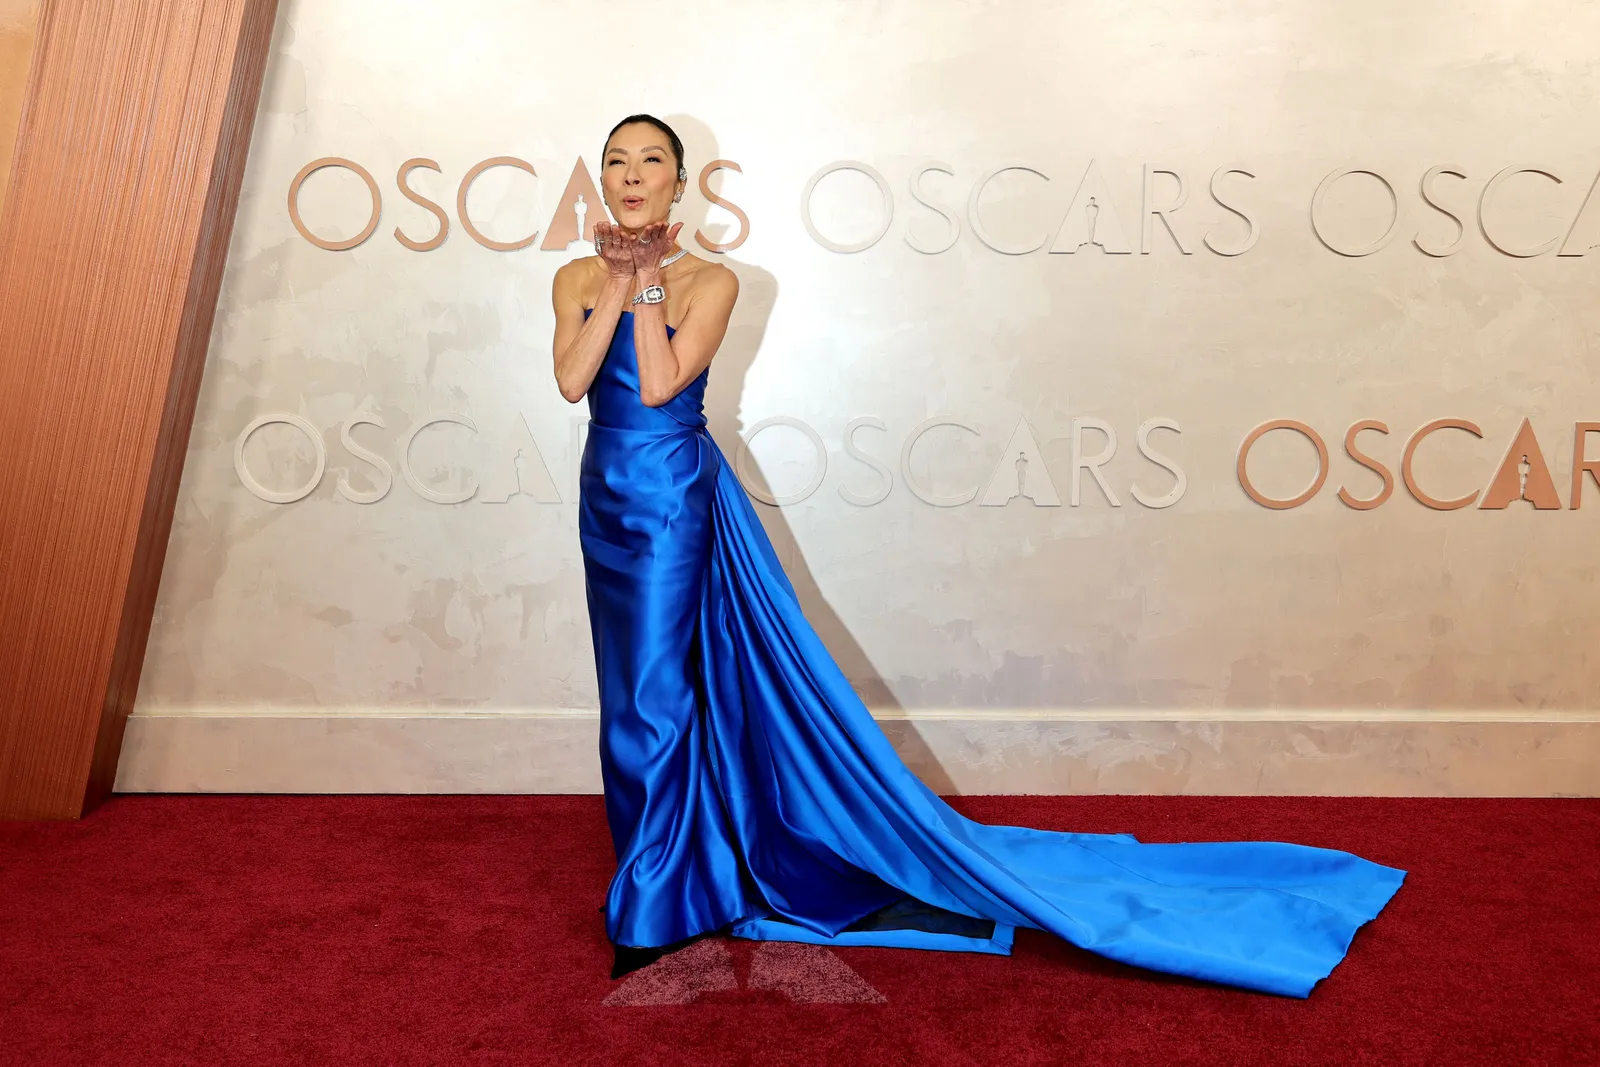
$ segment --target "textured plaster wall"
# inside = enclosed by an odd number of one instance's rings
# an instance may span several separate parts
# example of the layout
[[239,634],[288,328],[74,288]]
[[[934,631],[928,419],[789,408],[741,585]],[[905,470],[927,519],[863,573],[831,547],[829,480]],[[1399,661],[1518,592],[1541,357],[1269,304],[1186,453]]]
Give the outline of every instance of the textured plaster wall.
[[[1436,417],[1473,420],[1484,438],[1444,429],[1418,448],[1414,475],[1437,498],[1484,490],[1525,417],[1567,505],[1575,421],[1600,419],[1596,372],[1600,253],[1512,257],[1494,247],[1600,244],[1600,202],[1579,213],[1599,167],[1600,6],[1582,1],[1301,0],[1148,7],[1103,3],[524,3],[472,0],[441,10],[366,0],[283,0],[142,682],[138,709],[591,709],[596,697],[576,530],[575,482],[582,410],[561,400],[550,376],[551,274],[583,250],[491,252],[459,223],[456,186],[479,160],[515,155],[539,173],[494,167],[473,184],[467,213],[487,237],[509,241],[548,227],[578,157],[595,173],[610,123],[636,109],[662,113],[684,134],[692,180],[712,158],[736,161],[711,182],[749,218],[748,239],[725,257],[744,285],[731,330],[710,374],[711,428],[727,453],[760,420],[783,415],[814,429],[828,453],[821,485],[800,503],[760,510],[813,620],[871,706],[911,709],[1310,709],[1534,712],[1588,708],[1600,674],[1594,648],[1600,489],[1589,481],[1587,507],[1430,510],[1399,485],[1381,508],[1353,510],[1335,492],[1371,497],[1382,482],[1341,450],[1345,429],[1366,418],[1390,427],[1361,441],[1395,476],[1407,437]],[[350,252],[315,248],[292,225],[286,198],[296,171],[321,156],[349,157],[372,172],[383,197],[376,233]],[[1238,484],[1234,459],[1249,429],[1276,417],[1304,420],[1327,440],[1331,472],[1318,496],[1291,511],[1262,508]],[[839,159],[865,162],[885,176],[894,204],[886,235],[862,252],[822,248],[802,224],[801,193],[816,170]],[[1399,198],[1395,237],[1370,257],[1338,256],[1312,232],[1310,203],[1323,177],[1344,166],[1379,171]],[[234,449],[252,419],[299,415],[320,434],[327,461],[317,486],[292,504],[263,501],[240,481]],[[876,185],[847,170],[818,183],[810,207],[816,229],[838,243],[870,237],[884,215]],[[1335,184],[1318,212],[1325,238],[1348,248],[1383,234],[1392,212],[1382,184],[1359,173]],[[367,187],[348,169],[310,176],[298,200],[306,226],[328,241],[356,235],[371,209]],[[243,468],[268,492],[308,485],[318,454],[298,428],[266,424],[242,445]],[[798,495],[816,469],[805,434],[779,425],[755,438],[750,485]],[[1263,494],[1292,498],[1316,472],[1313,446],[1285,430],[1258,443],[1248,471]],[[1095,235],[1112,246],[1118,221],[1134,251],[1048,252],[1090,161],[1103,179]],[[1170,219],[1189,256],[1155,219],[1146,255],[1139,252],[1145,165],[1181,174],[1188,197]],[[438,161],[409,179],[451,219],[443,246],[415,253],[393,231],[424,241],[439,223],[396,188],[395,169],[414,156]],[[899,452],[914,427],[936,414],[962,420],[921,437],[909,466],[929,494],[978,496],[958,506],[932,506],[908,487]],[[741,225],[691,187],[680,218],[728,241]],[[1458,252],[1433,258],[1458,227],[1422,199],[1418,182],[1436,164],[1466,176],[1437,178],[1436,198],[1465,223]],[[1181,498],[1156,508],[1176,479],[1139,452],[1138,429],[1149,419],[1171,420],[1148,443],[1185,473]],[[472,420],[424,427],[410,444],[410,471],[427,493],[477,492],[459,505],[425,500],[397,458],[409,429],[440,413]],[[1077,420],[1099,420],[1117,435],[1104,489],[1073,460],[1101,451],[1106,434]],[[362,505],[387,479],[341,442],[341,424],[363,412],[352,439],[390,467],[386,495]],[[1023,417],[1039,445],[1020,474],[1007,446]],[[1477,217],[1486,183],[1506,166],[1544,169],[1506,179]],[[1011,163],[979,196],[980,237],[967,209],[974,183]],[[852,441],[888,474],[846,452],[846,424],[867,416]],[[1177,182],[1156,175],[1156,199],[1171,201]]]

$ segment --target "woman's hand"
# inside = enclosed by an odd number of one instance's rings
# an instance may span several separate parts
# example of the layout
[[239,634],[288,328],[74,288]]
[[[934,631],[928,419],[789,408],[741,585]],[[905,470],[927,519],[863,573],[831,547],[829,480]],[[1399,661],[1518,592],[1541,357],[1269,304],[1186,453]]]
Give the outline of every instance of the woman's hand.
[[634,247],[639,243],[634,237],[620,230],[607,221],[600,221],[595,224],[594,233],[599,255],[604,261],[611,277],[619,279],[631,279],[636,272]]
[[661,260],[666,256],[683,224],[679,222],[671,225],[670,230],[664,220],[648,224],[640,233],[637,240],[630,247],[635,274],[653,276],[659,273]]

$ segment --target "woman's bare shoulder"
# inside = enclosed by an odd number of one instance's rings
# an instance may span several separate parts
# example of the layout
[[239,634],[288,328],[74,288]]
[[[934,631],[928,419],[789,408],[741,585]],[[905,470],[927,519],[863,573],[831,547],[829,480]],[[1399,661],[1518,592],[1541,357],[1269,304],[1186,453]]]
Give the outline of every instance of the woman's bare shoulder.
[[569,261],[556,270],[553,280],[553,294],[558,297],[565,296],[575,300],[583,307],[591,307],[602,283],[601,256],[595,255]]
[[737,275],[725,264],[693,256],[693,267],[688,279],[696,295],[737,295],[739,284]]

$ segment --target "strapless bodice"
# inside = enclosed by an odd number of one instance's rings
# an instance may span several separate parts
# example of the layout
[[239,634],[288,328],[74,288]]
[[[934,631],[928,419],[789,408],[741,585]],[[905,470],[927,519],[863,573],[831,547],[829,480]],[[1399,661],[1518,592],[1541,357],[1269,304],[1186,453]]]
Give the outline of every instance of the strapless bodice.
[[[704,395],[709,375],[709,367],[666,404],[659,407],[646,406],[640,397],[637,354],[634,342],[634,318],[632,311],[624,311],[621,316],[605,357],[586,395],[593,425],[622,429],[667,431],[705,427]],[[667,332],[669,339],[676,333],[669,325]],[[586,321],[593,309],[585,309]]]

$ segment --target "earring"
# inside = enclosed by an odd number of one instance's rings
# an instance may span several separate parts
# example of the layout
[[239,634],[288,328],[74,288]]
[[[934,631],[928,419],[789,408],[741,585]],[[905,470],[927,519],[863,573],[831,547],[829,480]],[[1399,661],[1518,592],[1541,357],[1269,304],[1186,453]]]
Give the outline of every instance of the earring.
[[674,196],[674,203],[681,202],[682,195],[681,192]]

